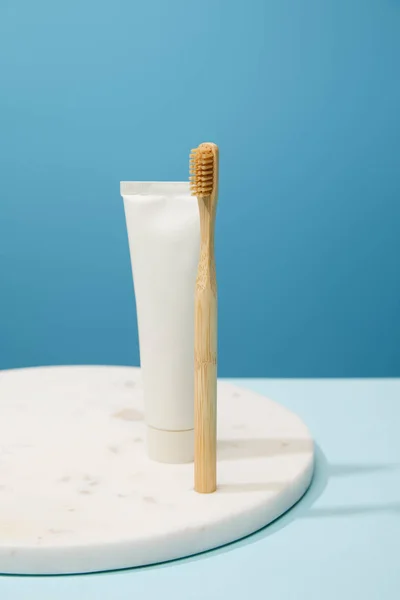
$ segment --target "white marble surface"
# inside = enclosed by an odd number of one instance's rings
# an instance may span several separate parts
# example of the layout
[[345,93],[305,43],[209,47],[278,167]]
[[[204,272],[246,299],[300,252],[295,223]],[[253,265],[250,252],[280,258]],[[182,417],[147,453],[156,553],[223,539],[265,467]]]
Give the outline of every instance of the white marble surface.
[[227,543],[250,533],[270,522],[292,506],[304,493],[311,480],[313,468],[313,443],[307,428],[298,417],[281,406],[261,396],[219,380],[218,453],[218,491],[211,495],[198,495],[193,490],[193,465],[168,465],[149,461],[145,452],[140,370],[128,367],[52,367],[3,371],[0,375],[0,573],[74,573],[122,568],[159,562],[195,553]]

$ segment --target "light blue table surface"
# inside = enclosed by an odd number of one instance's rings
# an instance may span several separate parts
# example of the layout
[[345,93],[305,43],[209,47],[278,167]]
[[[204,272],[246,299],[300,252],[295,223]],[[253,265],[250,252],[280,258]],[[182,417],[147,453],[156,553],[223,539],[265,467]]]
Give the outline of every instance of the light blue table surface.
[[400,380],[365,380],[236,380],[237,384],[262,393],[280,402],[300,415],[309,426],[317,444],[316,469],[313,483],[305,496],[291,511],[263,530],[241,541],[202,555],[158,566],[92,575],[59,577],[0,577],[0,600],[122,600],[168,598],[176,600],[210,599],[337,600],[383,600],[400,598]]

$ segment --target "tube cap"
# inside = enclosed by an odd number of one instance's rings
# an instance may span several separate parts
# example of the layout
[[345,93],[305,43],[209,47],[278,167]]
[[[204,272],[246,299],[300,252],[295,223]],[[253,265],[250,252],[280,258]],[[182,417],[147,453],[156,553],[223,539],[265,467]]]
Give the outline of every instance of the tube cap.
[[183,463],[191,463],[194,459],[194,429],[179,431],[172,431],[156,429],[151,427],[147,427],[147,446],[149,458],[157,462],[178,464]]

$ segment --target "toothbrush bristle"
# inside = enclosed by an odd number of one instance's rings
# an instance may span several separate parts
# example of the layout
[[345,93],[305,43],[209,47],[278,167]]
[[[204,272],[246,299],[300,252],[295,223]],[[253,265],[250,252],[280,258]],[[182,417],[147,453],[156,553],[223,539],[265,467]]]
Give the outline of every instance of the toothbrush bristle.
[[191,194],[200,198],[209,196],[213,193],[214,177],[214,156],[211,145],[206,144],[201,144],[200,146],[192,150],[190,156],[190,184]]

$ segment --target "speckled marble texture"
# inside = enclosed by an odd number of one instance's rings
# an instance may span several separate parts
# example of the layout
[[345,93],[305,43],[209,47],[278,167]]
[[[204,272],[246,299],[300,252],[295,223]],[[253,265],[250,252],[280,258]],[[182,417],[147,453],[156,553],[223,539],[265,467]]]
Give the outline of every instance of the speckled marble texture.
[[128,367],[49,367],[3,371],[0,375],[0,573],[77,573],[130,567],[164,561],[210,549],[242,537],[269,523],[291,507],[305,492],[311,480],[313,468],[313,443],[307,428],[296,415],[268,399],[224,381],[218,382],[218,492],[210,495],[198,495],[193,490],[193,465],[168,465],[149,461],[145,451],[142,387],[139,369]]

